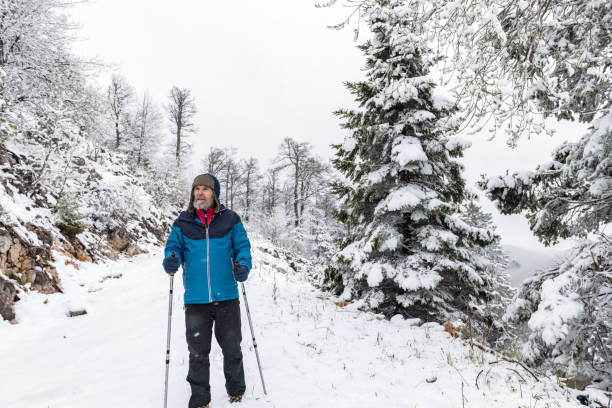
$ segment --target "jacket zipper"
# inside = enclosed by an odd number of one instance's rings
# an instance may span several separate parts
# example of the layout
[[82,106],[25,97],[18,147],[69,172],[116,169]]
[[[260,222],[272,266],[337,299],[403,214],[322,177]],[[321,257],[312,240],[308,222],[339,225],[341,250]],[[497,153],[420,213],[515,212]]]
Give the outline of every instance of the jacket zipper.
[[210,279],[210,267],[209,246],[209,230],[207,217],[205,214],[205,220],[207,224],[206,227],[206,241],[207,251],[206,255],[207,259],[207,278],[208,282],[209,298],[209,303],[212,303],[212,295]]

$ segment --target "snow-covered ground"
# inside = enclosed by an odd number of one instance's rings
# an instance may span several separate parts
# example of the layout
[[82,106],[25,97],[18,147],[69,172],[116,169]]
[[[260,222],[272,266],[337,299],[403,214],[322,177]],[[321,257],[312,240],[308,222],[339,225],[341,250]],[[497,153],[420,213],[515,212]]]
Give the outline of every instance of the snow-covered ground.
[[[269,407],[492,407],[570,407],[579,406],[570,392],[558,384],[555,378],[541,378],[538,383],[518,365],[503,362],[491,364],[497,357],[466,346],[463,341],[454,339],[437,324],[416,325],[399,317],[387,321],[374,314],[336,305],[328,295],[317,290],[280,260],[271,255],[273,247],[257,239],[254,243],[254,270],[246,285],[268,396],[263,394],[243,303],[243,345],[247,389],[242,408]],[[162,407],[163,401],[169,278],[161,270],[161,249],[154,249],[150,254],[104,264],[79,264],[79,271],[57,254],[57,263],[65,288],[65,294],[44,295],[36,293],[21,294],[22,299],[16,305],[18,325],[0,322],[0,408]],[[168,407],[187,407],[189,388],[185,379],[188,367],[184,320],[181,277],[176,275]],[[213,340],[211,359],[212,407],[228,407],[224,386],[221,351]],[[68,317],[67,311],[86,307],[87,315]],[[120,274],[121,279],[103,278]]]

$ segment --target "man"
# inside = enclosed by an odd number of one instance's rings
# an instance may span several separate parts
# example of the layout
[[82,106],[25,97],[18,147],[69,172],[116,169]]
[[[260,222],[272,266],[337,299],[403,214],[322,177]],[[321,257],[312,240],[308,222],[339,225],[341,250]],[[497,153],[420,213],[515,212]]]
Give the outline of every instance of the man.
[[204,174],[196,177],[193,182],[188,209],[180,214],[173,225],[165,247],[164,269],[168,273],[175,273],[182,264],[183,271],[186,335],[189,352],[189,368],[187,380],[190,384],[192,393],[188,408],[208,408],[211,397],[209,381],[209,363],[213,326],[216,339],[222,350],[225,385],[230,402],[240,402],[246,389],[241,348],[241,326],[237,282],[246,281],[251,267],[250,243],[239,215],[219,204],[220,184],[212,174]]

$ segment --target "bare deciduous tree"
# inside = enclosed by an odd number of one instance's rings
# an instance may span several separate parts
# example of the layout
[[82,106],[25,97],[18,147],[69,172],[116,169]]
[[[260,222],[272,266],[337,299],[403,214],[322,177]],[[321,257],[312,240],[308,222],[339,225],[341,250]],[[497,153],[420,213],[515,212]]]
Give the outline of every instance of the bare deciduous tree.
[[216,176],[220,176],[222,172],[226,165],[226,153],[223,149],[216,147],[211,147],[208,153],[202,161],[202,166],[206,172],[212,174]]
[[266,179],[263,191],[263,203],[265,210],[268,215],[272,214],[277,204],[277,198],[279,186],[279,174],[281,169],[277,167],[273,167],[268,169],[266,173]]
[[125,78],[116,74],[112,76],[111,83],[107,90],[107,97],[114,125],[115,133],[115,148],[119,149],[124,133],[125,124],[128,120],[128,108],[133,99],[133,90]]
[[259,171],[257,158],[252,157],[247,160],[243,161],[242,167],[243,169],[243,173],[242,178],[244,182],[245,190],[245,219],[248,223],[249,219],[251,205],[251,201],[254,191],[254,180],[257,176]]
[[319,190],[319,186],[326,188],[327,184],[323,177],[329,170],[329,166],[317,158],[313,157],[308,157],[305,161],[300,172],[298,181],[300,202],[299,200],[300,217],[304,212],[306,203],[309,197],[316,195]]
[[231,148],[226,151],[226,158],[224,170],[224,175],[226,198],[226,203],[230,208],[234,208],[234,200],[239,183],[242,175],[240,162],[236,158],[236,149]]
[[176,147],[175,156],[178,164],[180,164],[180,155],[189,152],[191,146],[184,140],[188,135],[196,131],[195,125],[193,119],[197,111],[194,99],[189,89],[185,88],[182,89],[175,86],[171,89],[169,97],[171,102],[167,105],[167,110],[171,124],[171,133],[176,136]]
[[155,151],[160,134],[159,131],[162,117],[159,110],[148,93],[145,93],[139,106],[136,113],[135,134],[136,144],[135,148],[136,162],[137,165],[143,164],[147,165],[152,152]]
[[300,179],[309,159],[311,147],[308,142],[304,142],[300,143],[291,138],[286,137],[279,147],[279,152],[277,156],[277,161],[280,169],[290,168],[293,175],[293,197],[294,219],[294,224],[296,227],[300,225],[301,211],[300,202],[302,199],[300,196]]

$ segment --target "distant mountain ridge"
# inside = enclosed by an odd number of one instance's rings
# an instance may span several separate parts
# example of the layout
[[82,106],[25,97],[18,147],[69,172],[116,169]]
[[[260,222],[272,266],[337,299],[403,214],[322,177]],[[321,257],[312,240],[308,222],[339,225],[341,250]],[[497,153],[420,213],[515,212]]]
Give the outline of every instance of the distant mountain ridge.
[[525,279],[553,263],[563,254],[563,251],[556,249],[535,250],[513,245],[502,245],[503,250],[507,253],[509,260],[508,271],[510,275],[512,286],[518,288]]

